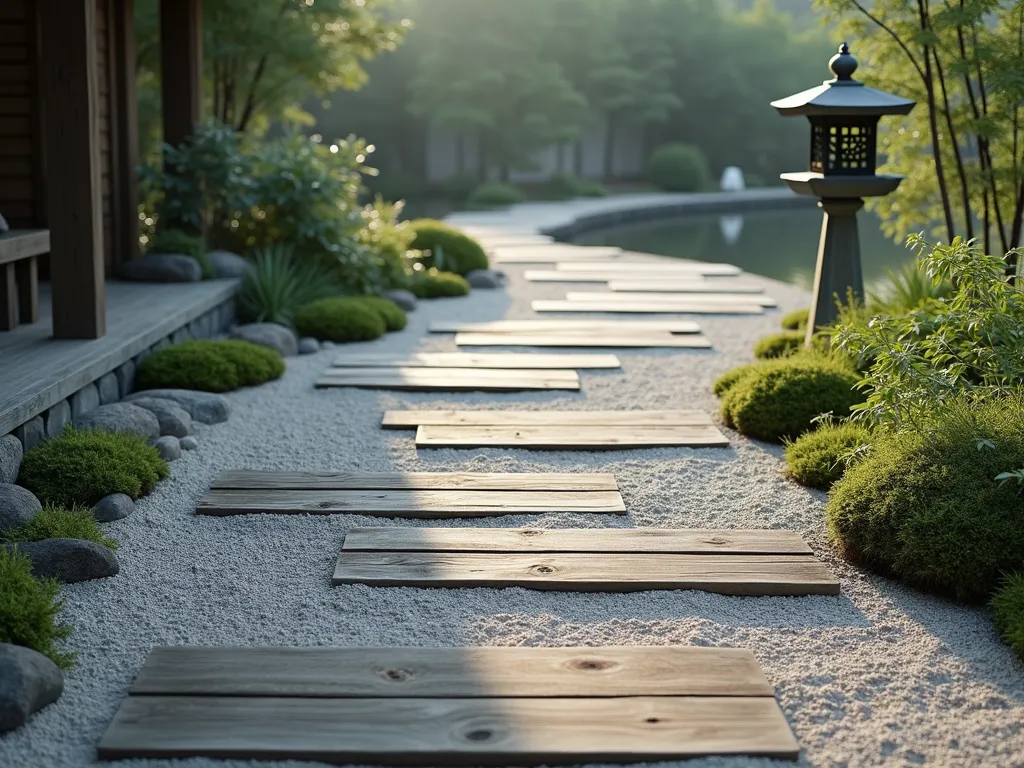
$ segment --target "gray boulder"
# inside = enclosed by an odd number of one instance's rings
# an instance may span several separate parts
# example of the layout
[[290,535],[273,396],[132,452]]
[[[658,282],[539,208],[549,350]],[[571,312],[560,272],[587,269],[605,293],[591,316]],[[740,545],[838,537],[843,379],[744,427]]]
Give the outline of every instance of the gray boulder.
[[73,394],[69,400],[71,409],[72,419],[76,419],[85,414],[97,408],[100,404],[100,394],[97,386],[93,384],[89,384],[84,387]]
[[411,292],[404,290],[393,290],[385,293],[385,297],[391,300],[406,312],[414,311],[417,307],[417,299]]
[[230,415],[230,404],[227,399],[218,394],[182,389],[155,389],[139,391],[128,396],[123,401],[130,403],[137,399],[144,398],[155,398],[173,401],[187,411],[193,420],[205,424],[213,424],[226,422]]
[[293,356],[298,354],[298,341],[294,332],[285,326],[272,323],[253,323],[234,327],[231,332],[232,337],[273,349],[283,356]]
[[110,522],[125,518],[133,512],[135,505],[133,500],[124,493],[115,493],[107,496],[100,500],[92,509],[93,516],[99,522]]
[[36,416],[15,429],[14,434],[23,444],[26,451],[30,450],[45,439],[45,422],[42,416]]
[[125,263],[120,267],[119,276],[128,281],[176,283],[198,282],[202,280],[202,270],[195,258],[184,254],[152,253]]
[[181,457],[181,450],[180,443],[177,437],[168,435],[158,438],[153,444],[162,458],[167,461],[172,461]]
[[179,440],[180,448],[185,451],[189,451],[197,449],[199,445],[198,440],[193,436],[188,436]]
[[503,287],[505,282],[503,273],[495,270],[485,269],[480,270],[474,270],[466,274],[465,278],[472,288],[483,289],[498,289]]
[[125,432],[135,434],[147,439],[155,438],[160,435],[160,424],[158,418],[148,410],[126,402],[121,402],[101,406],[83,415],[75,421],[75,428],[80,429],[97,429],[112,432]]
[[9,549],[17,549],[28,556],[32,565],[32,574],[39,578],[53,578],[63,583],[73,583],[88,580],[113,576],[119,573],[120,567],[116,555],[108,548],[90,541],[67,538],[55,538],[32,542],[21,542],[3,545]]
[[26,489],[16,485],[4,483],[0,485],[0,534],[15,528],[32,520],[42,510],[42,505],[32,492]]
[[309,337],[299,339],[298,346],[298,353],[301,355],[316,354],[320,349],[320,343],[317,339]]
[[0,647],[0,733],[13,730],[25,724],[30,715],[58,699],[63,690],[63,676],[61,670],[49,658],[29,648],[3,643]]
[[131,401],[131,405],[147,410],[157,417],[161,436],[168,435],[180,438],[192,433],[192,419],[189,413],[173,400],[148,397],[140,397]]
[[225,250],[214,250],[207,253],[207,257],[217,278],[239,278],[252,271],[253,265],[240,255]]
[[9,225],[6,219],[0,213],[0,235],[10,231]]
[[97,385],[99,396],[100,405],[110,404],[120,399],[120,390],[117,376],[112,372],[106,374],[98,380]]
[[71,423],[72,417],[71,408],[67,400],[62,400],[57,403],[46,411],[45,418],[45,433],[46,437],[51,438],[59,436],[67,425]]
[[21,441],[13,433],[0,438],[0,483],[11,484],[16,481],[24,453]]

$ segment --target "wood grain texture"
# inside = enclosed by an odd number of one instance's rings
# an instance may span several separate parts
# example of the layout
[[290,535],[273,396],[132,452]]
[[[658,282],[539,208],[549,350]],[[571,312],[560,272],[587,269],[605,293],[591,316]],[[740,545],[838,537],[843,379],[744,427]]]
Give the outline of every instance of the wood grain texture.
[[839,582],[819,560],[803,555],[620,554],[564,553],[509,553],[353,552],[342,550],[337,562],[333,578],[334,585],[357,584],[384,587],[404,586],[458,588],[494,588],[517,587],[545,590],[614,592],[691,589],[736,596],[776,596],[837,595],[840,591]]
[[559,319],[553,320],[497,321],[473,323],[454,321],[435,321],[430,324],[429,329],[430,333],[541,333],[590,332],[608,335],[625,336],[642,332],[665,332],[677,334],[699,333],[701,329],[699,324],[693,321],[677,320],[587,320]]
[[404,410],[384,412],[382,427],[386,429],[411,429],[422,425],[443,426],[618,426],[697,426],[712,425],[713,421],[707,412],[699,410],[673,410],[573,411],[509,411]]
[[557,390],[578,391],[580,387],[578,376],[575,371],[493,371],[478,369],[452,369],[436,370],[419,368],[373,369],[345,369],[329,368],[315,382],[316,388],[343,387],[416,391],[490,391],[501,392],[543,390]]
[[494,263],[513,264],[556,263],[565,261],[614,260],[622,254],[622,249],[617,247],[598,247],[556,243],[557,244],[517,246],[500,246],[489,249],[489,255]]
[[656,334],[648,332],[631,336],[614,336],[595,333],[580,333],[568,331],[562,334],[551,333],[523,334],[514,334],[460,333],[455,335],[455,345],[470,347],[505,346],[553,347],[564,348],[684,348],[707,349],[712,347],[711,342],[706,337],[694,334],[678,335],[667,333]]
[[608,427],[602,426],[421,426],[417,428],[416,447],[445,447],[460,448],[483,447],[505,447],[553,450],[618,450],[651,447],[728,447],[728,440],[715,426],[677,426],[673,427],[629,426]]
[[755,294],[763,293],[763,287],[754,284],[744,283],[726,278],[699,281],[673,278],[656,279],[652,278],[642,279],[634,279],[607,280],[609,290],[626,292],[681,293],[732,293]]
[[198,504],[196,512],[201,515],[225,516],[243,514],[355,514],[433,519],[464,517],[487,517],[517,514],[561,512],[626,514],[624,504],[618,491],[475,491],[453,490],[244,490],[212,489]]
[[384,366],[405,367],[495,369],[616,369],[622,366],[617,356],[606,354],[541,354],[519,353],[478,354],[466,353],[411,353],[406,355],[381,353],[350,353],[337,357],[333,362],[333,367],[379,367]]
[[746,315],[763,314],[763,307],[753,304],[702,304],[695,298],[692,302],[663,302],[641,301],[634,302],[616,301],[587,301],[537,300],[531,301],[531,308],[536,312],[551,312],[585,313],[590,312],[640,314],[697,314]]
[[495,553],[568,552],[658,554],[773,554],[812,555],[811,549],[796,532],[784,530],[633,529],[445,528],[354,528],[347,533],[343,546],[344,551],[410,552],[488,552]]
[[613,474],[559,473],[473,473],[469,472],[453,473],[392,473],[336,472],[324,473],[250,470],[230,470],[221,473],[213,484],[214,489],[362,490],[479,490],[502,491],[612,491],[619,490]]
[[773,697],[631,697],[574,699],[571,706],[556,698],[458,699],[376,698],[344,699],[154,696],[131,696],[125,701],[98,745],[98,759],[211,757],[268,760],[304,760],[335,764],[442,765],[523,765],[655,761],[710,755],[756,755],[796,760],[800,748]]
[[192,695],[355,698],[368,697],[428,698],[432,697],[487,698],[495,697],[560,698],[636,696],[774,696],[774,691],[751,652],[744,648],[665,647],[551,648],[521,647],[417,648],[267,647],[263,648],[161,647],[153,649],[130,691],[135,695]]
[[371,379],[384,375],[399,376],[413,380],[422,379],[426,380],[441,379],[484,379],[500,381],[515,377],[540,380],[551,380],[578,381],[578,373],[574,370],[562,368],[537,370],[531,369],[448,368],[434,369],[423,367],[384,367],[328,368],[324,375]]
[[0,235],[0,264],[5,264],[36,256],[47,254],[50,250],[50,231],[43,229],[35,230],[11,230]]
[[721,263],[680,262],[671,258],[656,262],[631,262],[621,261],[607,262],[603,261],[591,262],[568,262],[557,266],[557,271],[590,273],[594,274],[606,273],[616,277],[642,274],[668,277],[673,276],[695,275],[714,276],[731,276],[741,274],[742,270],[733,265]]
[[774,298],[762,294],[744,293],[702,293],[691,295],[684,295],[668,292],[627,292],[619,291],[591,292],[571,291],[566,293],[566,300],[579,302],[592,301],[621,301],[625,302],[671,304],[675,303],[686,304],[694,303],[709,304],[744,304],[751,303],[764,307],[776,307],[778,303]]

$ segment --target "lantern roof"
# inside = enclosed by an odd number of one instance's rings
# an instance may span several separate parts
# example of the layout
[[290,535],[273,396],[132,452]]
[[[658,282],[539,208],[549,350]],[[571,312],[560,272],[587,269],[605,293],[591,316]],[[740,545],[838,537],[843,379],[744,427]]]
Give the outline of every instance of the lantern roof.
[[832,80],[826,80],[823,84],[771,103],[783,116],[804,115],[811,117],[820,116],[867,116],[904,115],[911,111],[916,102],[868,86],[852,77],[858,66],[858,62],[849,51],[849,46],[844,42],[840,47],[838,53],[830,59],[829,66],[835,76]]

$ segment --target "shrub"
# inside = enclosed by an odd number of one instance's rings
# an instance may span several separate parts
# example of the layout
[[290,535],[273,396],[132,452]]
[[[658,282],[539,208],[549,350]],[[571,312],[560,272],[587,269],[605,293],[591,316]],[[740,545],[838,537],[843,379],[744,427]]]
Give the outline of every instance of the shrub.
[[707,163],[700,149],[691,145],[674,143],[661,146],[649,156],[646,166],[648,179],[656,186],[663,190],[671,192],[695,192],[704,189],[709,182],[710,174]]
[[159,481],[168,476],[168,465],[145,439],[132,434],[67,428],[61,435],[39,444],[26,453],[20,470],[19,483],[30,490],[46,505],[69,507],[77,505],[92,506],[108,494],[123,493],[134,499],[149,493]]
[[255,386],[281,377],[287,368],[280,353],[272,349],[243,340],[222,340],[204,342],[215,346],[219,352],[235,369],[241,386]]
[[53,579],[38,580],[32,576],[30,560],[27,555],[0,547],[0,642],[14,644],[32,649],[48,657],[61,668],[67,669],[73,664],[74,654],[59,651],[56,647],[56,642],[67,638],[71,632],[71,627],[58,625],[55,621],[64,603],[59,597],[60,585]]
[[825,424],[813,431],[806,433],[787,445],[785,455],[789,474],[798,484],[827,491],[843,474],[855,451],[871,443],[871,433],[864,425],[848,422]]
[[587,179],[578,179],[578,195],[584,197],[596,198],[605,197],[609,194],[603,184],[595,180]]
[[47,506],[30,521],[14,529],[0,535],[0,539],[10,542],[31,542],[54,538],[66,538],[90,541],[116,550],[118,544],[117,540],[103,534],[90,509],[82,507],[75,507],[68,509],[61,507]]
[[1024,574],[1014,574],[1007,577],[993,596],[991,602],[994,625],[1006,644],[1024,661]]
[[848,416],[852,407],[863,399],[855,389],[859,376],[842,361],[822,355],[805,354],[776,360],[765,361],[737,379],[723,394],[721,411],[726,423],[749,437],[772,441],[796,437],[811,429],[815,418],[827,413],[841,419]]
[[[424,253],[424,265],[432,266],[461,275],[477,269],[487,269],[489,265],[488,258],[482,246],[474,239],[458,230],[433,219],[420,219],[409,223],[415,234],[411,247]],[[443,254],[443,263],[438,263],[436,256],[439,249]]]
[[868,307],[877,313],[900,314],[911,310],[924,308],[933,300],[948,298],[953,292],[952,284],[947,280],[937,280],[930,277],[917,262],[905,265],[897,271],[887,268],[887,279],[869,296]]
[[809,321],[809,309],[799,309],[784,315],[781,321],[781,327],[786,330],[796,331],[799,330],[805,330]]
[[466,200],[467,207],[472,210],[482,210],[506,207],[524,202],[528,199],[523,191],[513,185],[499,182],[486,182],[476,187]]
[[716,396],[721,397],[742,378],[749,373],[757,369],[757,364],[748,364],[736,367],[727,371],[718,377],[713,384],[712,391]]
[[445,272],[440,272],[435,269],[415,272],[410,281],[409,290],[420,299],[427,299],[464,296],[469,294],[471,288],[464,278],[453,273]]
[[299,309],[296,315],[296,328],[300,335],[341,343],[373,340],[385,335],[386,325],[380,313],[364,302],[352,297],[333,297],[318,300],[305,305]]
[[946,593],[966,602],[986,598],[997,586],[1004,573],[1019,571],[1024,565],[1024,503],[1018,483],[999,479],[1002,474],[1024,468],[1024,402],[1017,398],[971,405],[963,398],[940,409],[915,431],[883,433],[876,438],[868,455],[853,465],[833,487],[825,514],[830,535],[847,557],[886,574],[896,576],[922,588]]
[[284,364],[277,352],[248,342],[234,341],[191,340],[163,348],[149,355],[138,367],[136,378],[137,389],[177,388],[214,392],[225,392],[279,378],[284,371]]
[[803,349],[805,338],[804,333],[797,331],[785,331],[761,339],[755,344],[753,352],[756,358],[763,359],[770,359],[788,356]]
[[338,292],[341,287],[334,283],[327,271],[319,268],[314,264],[297,260],[293,248],[284,242],[258,247],[252,250],[253,268],[243,278],[236,297],[236,306],[239,320],[243,323],[268,322],[293,326],[295,311],[303,304]]
[[204,279],[211,279],[215,277],[214,269],[207,255],[207,249],[203,238],[191,235],[182,230],[171,228],[167,229],[159,229],[148,247],[148,251],[154,253],[165,253],[184,254],[192,257],[199,263]]
[[402,331],[407,325],[407,314],[396,303],[386,298],[375,296],[359,296],[354,298],[377,313],[382,318],[387,332]]
[[357,234],[359,242],[369,254],[362,278],[356,281],[349,279],[345,281],[349,293],[365,294],[378,292],[383,289],[405,288],[407,281],[406,273],[410,265],[421,257],[422,253],[413,246],[416,234],[411,222],[400,220],[404,207],[404,202],[388,203],[378,197],[373,204],[365,206],[361,211],[362,225]]

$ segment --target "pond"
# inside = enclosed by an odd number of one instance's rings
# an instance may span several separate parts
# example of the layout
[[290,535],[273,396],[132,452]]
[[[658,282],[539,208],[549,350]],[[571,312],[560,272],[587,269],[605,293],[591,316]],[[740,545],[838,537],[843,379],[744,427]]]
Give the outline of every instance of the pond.
[[[590,245],[613,245],[629,250],[708,261],[732,263],[747,271],[810,289],[813,282],[822,218],[820,211],[815,208],[806,210],[788,210],[730,215],[690,216],[636,224],[591,232],[577,237],[574,242]],[[879,219],[871,213],[861,212],[858,216],[865,285],[869,290],[873,284],[886,277],[886,268],[895,269],[912,260],[912,252],[883,235]]]

